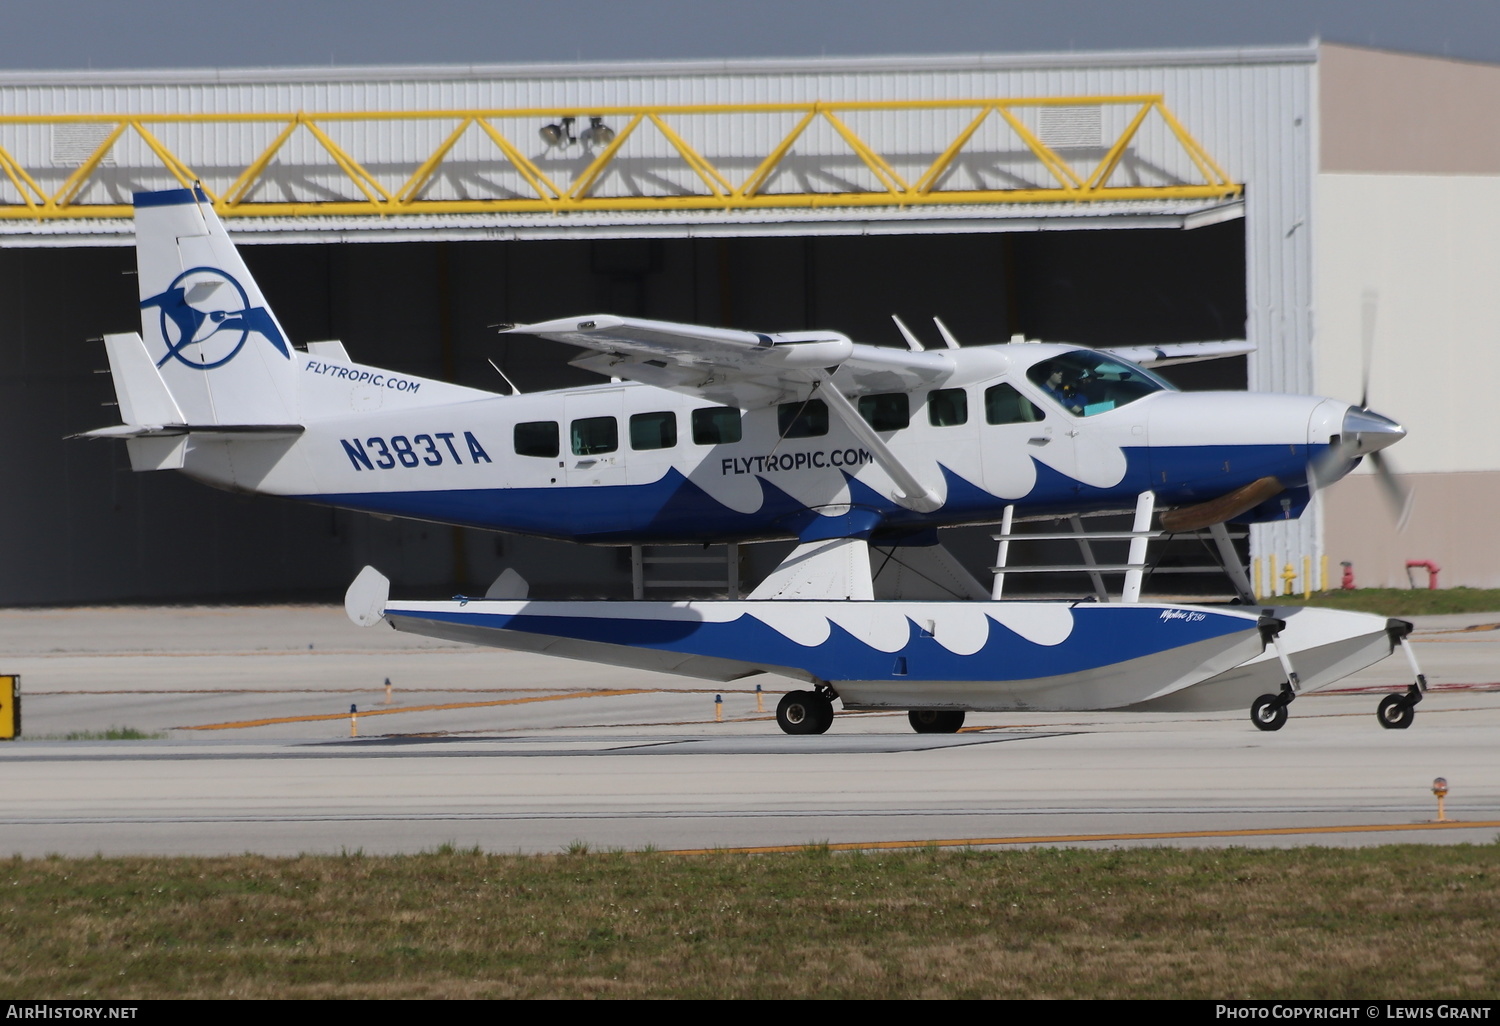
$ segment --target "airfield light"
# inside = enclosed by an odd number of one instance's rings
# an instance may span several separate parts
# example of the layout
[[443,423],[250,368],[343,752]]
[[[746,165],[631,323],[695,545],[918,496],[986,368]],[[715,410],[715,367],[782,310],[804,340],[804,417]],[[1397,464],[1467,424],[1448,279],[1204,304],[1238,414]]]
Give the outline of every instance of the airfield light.
[[1448,791],[1448,784],[1445,777],[1439,777],[1434,779],[1432,786],[1432,792],[1437,797],[1438,805],[1438,822],[1447,822],[1447,820],[1444,809],[1444,801]]

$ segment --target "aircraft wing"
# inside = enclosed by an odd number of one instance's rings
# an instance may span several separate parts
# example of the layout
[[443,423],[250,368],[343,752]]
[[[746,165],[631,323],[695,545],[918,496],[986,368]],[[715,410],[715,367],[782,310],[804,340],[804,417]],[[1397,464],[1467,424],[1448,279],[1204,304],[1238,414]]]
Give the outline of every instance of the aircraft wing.
[[1255,351],[1255,345],[1245,340],[1223,340],[1166,344],[1156,346],[1102,347],[1098,350],[1149,368],[1168,366],[1248,354]]
[[806,398],[817,384],[831,376],[839,392],[850,395],[913,390],[942,382],[955,371],[953,361],[942,352],[916,352],[858,344],[838,332],[824,331],[771,334],[605,315],[593,315],[506,327],[502,333],[531,334],[591,350],[571,363],[607,376],[624,378],[748,409]]

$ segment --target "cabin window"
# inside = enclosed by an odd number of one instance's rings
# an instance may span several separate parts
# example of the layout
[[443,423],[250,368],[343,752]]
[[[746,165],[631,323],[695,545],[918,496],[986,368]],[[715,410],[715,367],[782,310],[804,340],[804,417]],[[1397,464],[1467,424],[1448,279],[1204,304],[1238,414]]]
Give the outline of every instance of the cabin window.
[[1090,416],[1118,408],[1154,392],[1175,389],[1167,382],[1140,366],[1093,351],[1072,351],[1036,364],[1027,371],[1027,378],[1043,389],[1069,412],[1077,416]]
[[556,458],[560,453],[559,438],[559,424],[550,422],[539,422],[517,423],[514,428],[514,449],[516,454],[525,456],[551,458]]
[[827,434],[829,421],[827,406],[822,400],[811,399],[804,402],[789,403],[777,406],[779,431],[782,438],[797,438],[822,436]]
[[985,393],[986,422],[993,425],[1031,422],[1043,420],[1043,412],[1008,383],[1001,383],[988,388]]
[[741,412],[736,408],[730,407],[711,407],[697,409],[692,412],[691,419],[693,442],[699,445],[710,445],[729,444],[740,442],[742,434]]
[[909,395],[900,392],[860,396],[858,403],[858,410],[862,418],[877,432],[898,430],[907,428],[910,422]]
[[675,447],[677,440],[677,426],[675,414],[671,411],[636,414],[631,416],[629,420],[630,445],[633,450],[649,450]]
[[927,406],[929,423],[933,426],[942,427],[964,425],[967,421],[967,394],[963,388],[935,390],[929,393]]
[[571,447],[574,455],[585,456],[614,452],[618,447],[618,426],[615,417],[594,417],[574,420],[571,425]]

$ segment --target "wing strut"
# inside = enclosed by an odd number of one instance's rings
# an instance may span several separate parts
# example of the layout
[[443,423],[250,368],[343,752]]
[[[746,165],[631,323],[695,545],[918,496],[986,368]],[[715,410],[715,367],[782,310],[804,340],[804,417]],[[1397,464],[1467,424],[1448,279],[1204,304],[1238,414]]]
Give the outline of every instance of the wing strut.
[[899,504],[920,513],[931,513],[942,507],[944,501],[934,491],[923,485],[889,448],[881,437],[863,418],[845,396],[825,377],[815,383],[815,393],[841,418],[852,433],[870,450],[876,462],[891,478],[899,490],[890,497]]
[[1229,537],[1228,531],[1223,521],[1208,526],[1224,568],[1242,604],[1255,605],[1256,599],[1252,586]]
[[1133,568],[1127,571],[1120,601],[1126,603],[1139,603],[1143,581],[1143,568],[1147,552],[1151,522],[1155,507],[1155,493],[1148,490],[1138,494],[1127,561]]

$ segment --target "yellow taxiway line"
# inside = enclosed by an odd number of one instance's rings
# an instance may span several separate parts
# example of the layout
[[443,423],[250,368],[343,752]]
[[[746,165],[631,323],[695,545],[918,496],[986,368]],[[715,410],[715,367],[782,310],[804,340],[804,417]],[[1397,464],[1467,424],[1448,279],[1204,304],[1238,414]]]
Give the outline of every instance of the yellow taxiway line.
[[1500,821],[1433,821],[1420,823],[1267,828],[1223,830],[1049,835],[991,838],[940,839],[785,845],[750,847],[664,850],[662,854],[682,855],[791,853],[814,850],[845,851],[906,849],[930,847],[976,847],[1008,845],[1153,840],[1168,840],[1381,832],[1423,830],[1500,828]]

